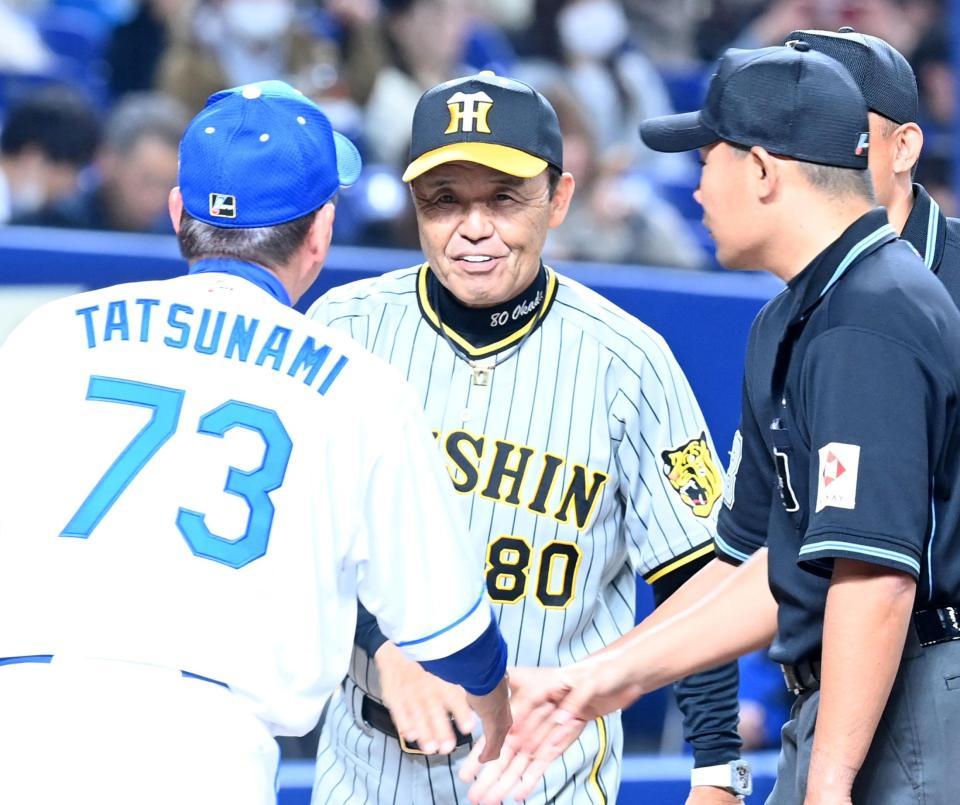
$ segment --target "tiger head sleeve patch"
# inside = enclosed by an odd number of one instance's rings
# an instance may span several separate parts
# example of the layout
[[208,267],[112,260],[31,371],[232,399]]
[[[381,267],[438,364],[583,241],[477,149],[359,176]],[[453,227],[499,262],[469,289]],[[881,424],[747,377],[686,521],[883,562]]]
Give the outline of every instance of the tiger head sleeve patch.
[[704,518],[710,516],[714,506],[721,496],[723,487],[722,476],[712,455],[705,432],[698,437],[690,440],[681,446],[661,452],[664,474],[685,505],[689,507],[696,516]]

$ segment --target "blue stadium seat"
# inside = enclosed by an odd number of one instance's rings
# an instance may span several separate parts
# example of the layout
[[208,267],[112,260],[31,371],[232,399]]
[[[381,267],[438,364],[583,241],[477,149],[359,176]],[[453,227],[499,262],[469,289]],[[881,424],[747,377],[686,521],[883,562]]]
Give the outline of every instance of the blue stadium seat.
[[671,98],[674,107],[677,112],[687,112],[699,109],[705,96],[710,71],[698,66],[685,68],[661,68],[660,72]]

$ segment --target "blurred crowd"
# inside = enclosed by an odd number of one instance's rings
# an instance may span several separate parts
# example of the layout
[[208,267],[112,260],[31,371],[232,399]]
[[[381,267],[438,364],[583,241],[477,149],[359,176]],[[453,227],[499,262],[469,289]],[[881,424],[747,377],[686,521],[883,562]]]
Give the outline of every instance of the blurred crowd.
[[164,200],[176,177],[178,135],[213,91],[265,78],[284,78],[318,101],[335,125],[357,142],[368,167],[359,185],[341,197],[335,239],[342,244],[417,247],[409,195],[399,178],[406,156],[412,111],[421,92],[440,81],[485,69],[527,80],[547,95],[558,111],[565,140],[565,168],[575,176],[578,190],[566,224],[550,234],[547,258],[700,268],[713,266],[712,250],[691,195],[698,169],[689,155],[653,154],[639,143],[636,126],[643,117],[697,108],[713,61],[726,47],[778,45],[791,29],[851,27],[886,38],[912,60],[920,83],[926,144],[920,178],[950,214],[957,209],[951,191],[954,83],[942,0],[403,0],[0,0],[0,223],[169,233]]

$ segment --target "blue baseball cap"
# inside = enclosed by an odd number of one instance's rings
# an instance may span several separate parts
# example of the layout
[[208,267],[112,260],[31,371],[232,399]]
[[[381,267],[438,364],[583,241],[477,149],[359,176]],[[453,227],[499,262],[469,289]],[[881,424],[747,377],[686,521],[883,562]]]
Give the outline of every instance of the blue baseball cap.
[[791,47],[778,46],[752,50],[729,49],[724,53],[711,80],[704,106],[700,111],[648,119],[641,124],[640,135],[645,144],[656,151],[673,152],[695,150],[722,140],[745,147],[761,146],[772,154],[823,165],[866,170],[869,139],[868,109],[863,95],[849,72],[840,63],[800,42]]
[[221,228],[249,228],[279,225],[315,211],[329,201],[340,188],[355,183],[363,165],[357,149],[345,136],[333,131],[330,123],[317,104],[284,82],[271,80],[225,90],[211,95],[202,111],[189,123],[180,144],[179,184],[185,209],[193,218]]

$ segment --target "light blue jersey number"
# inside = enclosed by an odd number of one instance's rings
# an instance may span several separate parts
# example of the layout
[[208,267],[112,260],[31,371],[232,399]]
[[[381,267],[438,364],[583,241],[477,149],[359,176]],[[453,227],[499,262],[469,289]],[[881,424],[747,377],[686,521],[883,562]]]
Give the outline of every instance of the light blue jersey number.
[[[264,456],[260,467],[250,472],[229,468],[225,491],[243,498],[248,504],[250,512],[246,530],[239,539],[231,540],[213,534],[205,524],[205,514],[180,508],[176,520],[179,529],[195,555],[239,568],[266,554],[275,508],[268,494],[282,484],[292,448],[292,442],[277,413],[272,410],[237,401],[228,401],[202,416],[197,429],[201,433],[222,438],[233,427],[243,427],[258,433],[264,442]],[[130,483],[157,451],[176,432],[185,391],[178,389],[113,378],[92,376],[88,388],[87,399],[135,405],[154,409],[150,420],[123,451],[99,481],[61,533],[63,537],[87,538]]]

